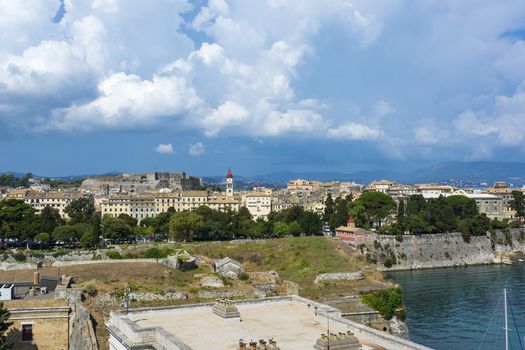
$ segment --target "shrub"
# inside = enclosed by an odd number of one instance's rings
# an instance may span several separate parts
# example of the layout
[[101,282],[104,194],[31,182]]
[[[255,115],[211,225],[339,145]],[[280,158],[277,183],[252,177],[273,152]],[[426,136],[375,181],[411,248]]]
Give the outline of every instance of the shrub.
[[91,284],[85,286],[82,291],[83,293],[88,295],[92,297],[96,296],[98,292],[95,286]]
[[249,275],[245,272],[241,272],[239,275],[239,279],[243,281],[245,281],[249,280]]
[[49,234],[45,232],[42,232],[38,234],[34,237],[35,242],[36,241],[45,242],[49,241],[50,237],[50,235]]
[[390,320],[395,314],[397,309],[402,306],[402,297],[401,290],[398,286],[394,288],[386,289],[376,291],[366,294],[361,297],[361,301],[372,308],[380,313],[386,320]]
[[117,251],[111,250],[113,251],[109,251],[105,254],[111,259],[120,259],[122,258],[120,253]]
[[13,258],[17,261],[19,262],[23,262],[27,260],[27,258],[25,254],[21,252],[20,252],[13,254]]
[[55,258],[57,258],[68,254],[68,251],[64,249],[59,249],[61,250],[58,250],[51,255]]
[[159,249],[160,248],[150,248],[145,251],[144,256],[146,258],[152,258],[157,259],[166,258],[167,256],[167,251]]
[[33,251],[31,252],[30,253],[31,256],[36,258],[38,259],[42,259],[46,256],[45,255],[44,253],[36,252]]

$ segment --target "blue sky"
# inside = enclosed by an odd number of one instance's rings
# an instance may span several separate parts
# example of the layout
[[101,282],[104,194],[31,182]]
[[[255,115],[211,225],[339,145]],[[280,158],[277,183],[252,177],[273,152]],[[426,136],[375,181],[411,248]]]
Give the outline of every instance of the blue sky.
[[319,0],[200,0],[91,0],[32,0],[22,1],[0,0],[0,171],[27,171],[50,176],[124,171],[181,170],[200,175],[222,174],[229,165],[237,174],[252,175],[282,170],[351,172],[358,170],[393,168],[397,170],[412,169],[448,160],[494,160],[525,161],[525,1],[492,1],[425,0],[421,1]]

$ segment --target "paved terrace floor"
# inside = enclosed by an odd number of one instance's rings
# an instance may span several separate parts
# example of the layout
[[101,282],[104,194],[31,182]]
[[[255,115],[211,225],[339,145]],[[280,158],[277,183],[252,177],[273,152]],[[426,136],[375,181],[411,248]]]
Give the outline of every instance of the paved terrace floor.
[[[194,350],[225,349],[237,350],[240,338],[246,341],[263,339],[267,340],[272,338],[277,341],[277,345],[283,350],[311,349],[321,334],[327,332],[327,324],[320,324],[315,320],[313,307],[309,309],[306,305],[294,303],[277,303],[275,304],[267,304],[237,305],[242,321],[226,321],[213,314],[210,308],[180,309],[175,312],[156,312],[152,314],[142,314],[130,317],[141,327],[161,327],[180,339]],[[331,325],[330,332],[346,331],[347,329],[342,326]],[[380,349],[382,348],[367,344],[363,349]]]

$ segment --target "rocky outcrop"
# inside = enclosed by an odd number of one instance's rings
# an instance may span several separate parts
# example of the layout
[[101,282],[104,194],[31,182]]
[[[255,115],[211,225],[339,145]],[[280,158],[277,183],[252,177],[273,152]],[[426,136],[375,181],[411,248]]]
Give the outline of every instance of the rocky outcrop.
[[323,282],[340,281],[349,281],[360,280],[364,278],[363,272],[359,271],[357,272],[351,272],[331,273],[327,273],[321,274],[316,277],[314,281],[315,285]]
[[391,334],[404,339],[410,340],[409,331],[408,327],[407,327],[406,323],[400,320],[395,316],[390,320],[390,328]]
[[200,281],[200,285],[203,287],[216,288],[224,288],[224,283],[221,279],[216,276],[212,276],[208,275],[209,276],[203,276]]

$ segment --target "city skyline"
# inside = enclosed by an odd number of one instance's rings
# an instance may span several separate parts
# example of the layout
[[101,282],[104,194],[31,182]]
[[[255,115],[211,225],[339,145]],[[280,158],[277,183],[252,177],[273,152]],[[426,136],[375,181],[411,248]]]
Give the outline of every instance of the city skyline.
[[[315,1],[265,1],[248,3],[240,1],[161,1],[154,3],[110,0],[81,4],[71,1],[1,1],[0,26],[5,37],[0,46],[0,171],[32,172],[50,176],[181,169],[193,174],[220,175],[229,165],[237,174],[254,175],[283,170],[353,172],[359,170],[391,169],[398,170],[413,169],[450,160],[525,160],[525,71],[522,64],[525,54],[525,4],[513,0],[506,3],[439,1],[410,4],[406,2],[333,1],[326,5]],[[212,174],[208,169],[222,169]]]

